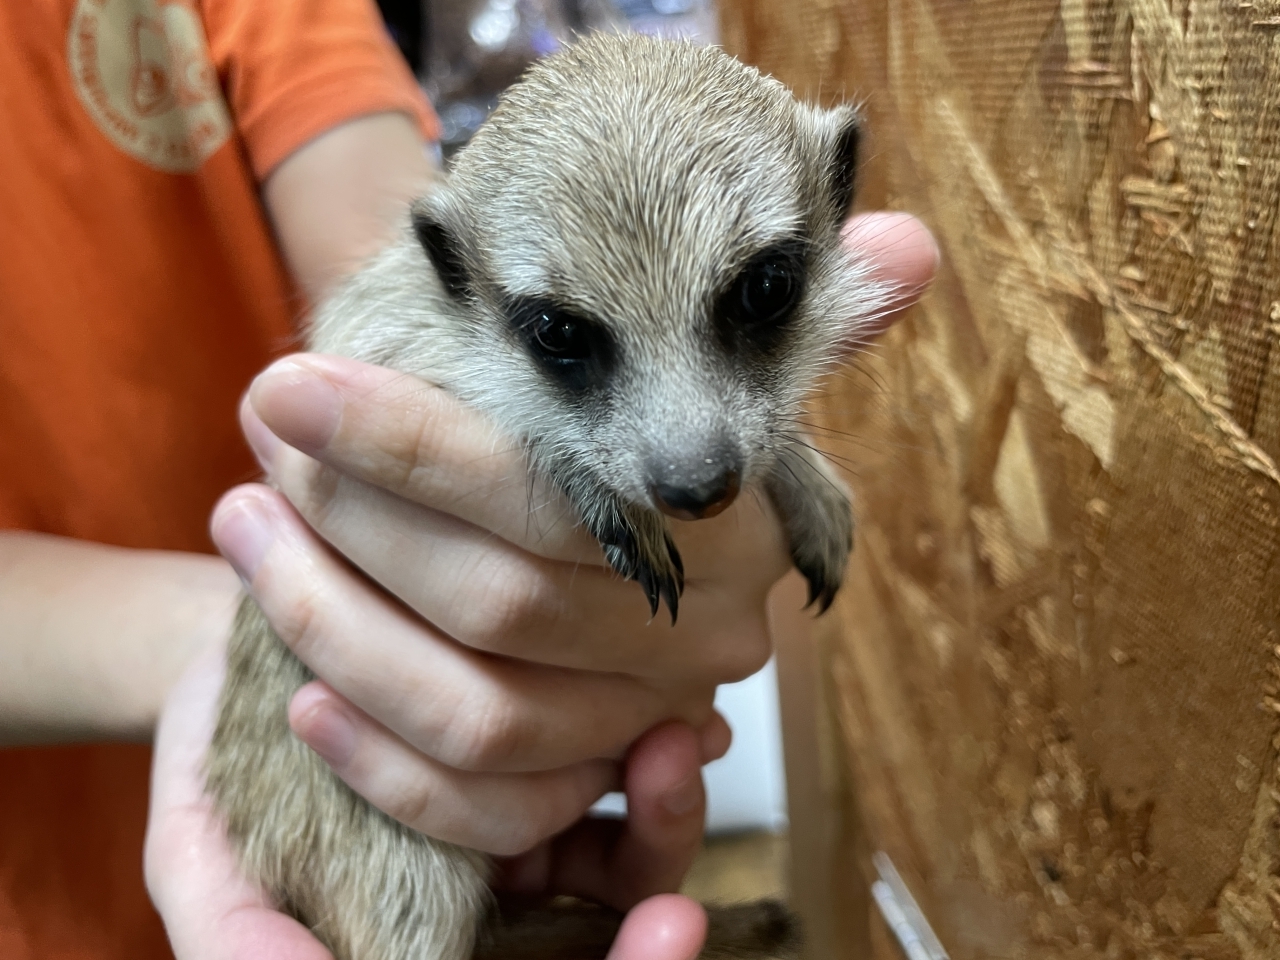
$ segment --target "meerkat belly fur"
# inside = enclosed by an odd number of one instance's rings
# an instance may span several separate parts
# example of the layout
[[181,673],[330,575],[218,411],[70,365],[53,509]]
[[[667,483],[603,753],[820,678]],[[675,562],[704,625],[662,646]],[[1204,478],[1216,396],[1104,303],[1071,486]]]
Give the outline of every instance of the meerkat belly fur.
[[[826,110],[800,104],[782,86],[714,49],[642,37],[590,37],[532,68],[458,157],[446,181],[414,205],[402,239],[371,262],[317,313],[309,346],[387,366],[440,385],[482,410],[525,444],[533,467],[565,493],[619,575],[638,581],[655,613],[664,602],[675,618],[684,575],[663,514],[693,519],[723,510],[740,488],[752,487],[772,498],[814,602],[826,609],[841,582],[853,534],[844,490],[796,429],[795,416],[815,380],[884,308],[891,293],[842,247],[839,231],[851,203],[859,118],[849,106]],[[583,960],[606,950],[617,921],[597,911],[502,930],[487,893],[485,856],[423,837],[376,810],[342,783],[288,728],[287,702],[311,676],[247,599],[236,622],[218,725],[208,760],[208,784],[247,872],[343,960],[463,960],[477,952]],[[776,905],[713,914],[707,957],[763,956],[786,949],[791,927]]]

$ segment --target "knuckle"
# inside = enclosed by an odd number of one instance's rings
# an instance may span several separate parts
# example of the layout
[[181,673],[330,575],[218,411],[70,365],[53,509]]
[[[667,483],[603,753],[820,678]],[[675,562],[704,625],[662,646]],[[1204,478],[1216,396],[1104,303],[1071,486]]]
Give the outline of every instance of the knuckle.
[[502,702],[500,696],[487,692],[455,712],[444,731],[441,741],[439,760],[456,769],[471,772],[483,772],[504,768],[513,757],[523,754],[532,740],[531,725],[511,705]]
[[416,393],[414,401],[407,411],[409,426],[392,434],[386,448],[392,459],[386,470],[386,482],[390,488],[401,492],[432,488],[432,479],[439,471],[441,462],[446,459],[447,443],[445,425],[436,403],[437,396],[434,392]]
[[430,835],[432,831],[432,819],[436,811],[436,796],[429,784],[416,783],[411,785],[406,783],[392,790],[375,805],[389,816],[408,827]]
[[343,485],[343,476],[338,470],[306,457],[305,462],[298,465],[297,474],[285,489],[286,496],[313,528],[322,529],[327,526],[333,515],[344,501],[340,495]]
[[272,590],[254,591],[273,630],[297,657],[305,662],[323,645],[326,635],[326,618],[323,614],[321,597],[316,589],[309,585],[299,584],[293,588],[282,591],[281,595],[271,597]]
[[772,654],[772,642],[763,617],[738,622],[732,629],[724,631],[713,643],[710,663],[708,669],[716,683],[736,683],[749,677],[764,668]]
[[464,613],[460,639],[474,647],[495,652],[518,650],[526,638],[547,632],[562,615],[562,599],[558,590],[548,577],[537,570],[500,560],[485,564],[471,581],[479,587],[477,601]]

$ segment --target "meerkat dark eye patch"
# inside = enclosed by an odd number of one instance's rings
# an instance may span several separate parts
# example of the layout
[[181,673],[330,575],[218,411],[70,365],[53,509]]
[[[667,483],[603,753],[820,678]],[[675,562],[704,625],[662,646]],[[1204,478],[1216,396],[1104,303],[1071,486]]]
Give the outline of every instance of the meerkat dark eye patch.
[[509,312],[512,327],[527,350],[542,370],[558,384],[573,393],[583,393],[604,387],[616,365],[618,351],[616,341],[604,325],[599,322],[546,299],[520,299],[513,304]]
[[715,309],[715,322],[721,337],[728,346],[751,345],[766,350],[779,339],[792,316],[804,293],[806,271],[803,242],[798,239],[789,239],[769,247],[752,257],[718,298]]
[[416,237],[431,261],[448,294],[456,300],[464,300],[469,296],[470,282],[455,236],[444,225],[421,211],[415,210],[412,215],[412,224]]

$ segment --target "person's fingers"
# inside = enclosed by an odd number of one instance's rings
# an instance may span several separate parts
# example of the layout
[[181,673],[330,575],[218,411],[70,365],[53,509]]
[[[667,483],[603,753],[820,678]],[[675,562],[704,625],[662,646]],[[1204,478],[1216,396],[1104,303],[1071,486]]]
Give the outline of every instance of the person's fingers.
[[[563,498],[528,480],[528,465],[516,442],[502,435],[490,420],[440,389],[411,376],[336,356],[301,354],[279,360],[253,381],[247,404],[274,436],[307,455],[413,501],[447,512],[533,551],[548,556],[600,563],[599,547],[578,526],[572,510]],[[936,270],[939,250],[928,230],[918,219],[903,213],[870,213],[852,218],[843,229],[847,249],[871,265],[871,278],[890,285],[897,293],[888,311],[866,335],[887,327],[901,310],[917,299]]]
[[[269,960],[332,960],[329,954],[300,923],[271,909],[261,892],[240,876],[231,849],[203,791],[201,771],[223,675],[219,654],[205,655],[214,662],[198,666],[175,688],[157,739],[146,861],[148,888],[164,920],[178,960],[231,960],[245,955]],[[705,939],[706,919],[701,907],[686,898],[669,895],[651,898],[637,906],[628,916],[609,955],[614,960],[691,960]]]
[[[545,841],[522,855],[502,858],[495,862],[496,871],[492,880],[495,888],[521,894],[552,893],[559,892],[548,888],[553,876],[554,841]],[[724,717],[717,712],[713,712],[712,716],[696,733],[701,761],[704,765],[719,759],[728,752],[732,741],[732,731]],[[588,857],[591,863],[603,862],[603,857],[614,849],[624,828],[624,822],[610,817],[589,825],[585,824],[580,827],[589,839],[600,844],[599,851],[589,849]],[[579,843],[576,847],[569,845],[579,856],[588,845]],[[563,854],[567,845],[560,841],[558,853]],[[683,777],[669,778],[678,785]],[[644,760],[644,751],[638,755]]]
[[635,896],[677,891],[702,846],[705,823],[706,796],[702,773],[701,748],[695,732],[681,722],[670,722],[651,731],[635,743],[628,755],[625,782],[628,805],[628,828],[614,852],[614,864],[623,888]]
[[336,774],[370,802],[404,824],[434,838],[498,856],[515,856],[569,827],[602,795],[617,786],[620,776],[617,763],[600,759],[546,772],[489,774],[454,770],[424,756],[337,695],[323,683],[316,682],[303,687],[293,698],[289,713],[292,730],[333,768]]
[[358,568],[450,637],[479,650],[558,666],[670,678],[688,675],[719,683],[736,681],[758,670],[769,654],[762,611],[764,594],[791,564],[784,537],[766,497],[745,497],[714,520],[673,524],[685,558],[686,589],[675,628],[663,615],[652,619],[641,589],[597,565],[546,559],[451,514],[412,503],[384,488],[321,465],[282,445],[246,404],[241,414],[247,436],[269,467],[276,484],[317,533]]
[[680,620],[673,626],[665,616],[652,617],[641,588],[600,567],[543,559],[453,516],[413,504],[377,486],[332,473],[330,482],[318,486],[280,476],[277,481],[286,497],[328,544],[446,635],[477,650],[562,667],[674,679],[684,675],[715,683],[736,681],[758,670],[770,653],[763,610],[767,589],[790,565],[775,523],[760,513],[761,500],[746,497],[740,515],[705,521],[716,526],[723,554],[742,563],[735,576],[703,576],[713,563],[700,541],[692,547]]
[[164,924],[177,960],[229,960],[249,956],[273,960],[333,960],[330,954],[301,923],[271,908],[262,891],[242,876],[222,825],[202,787],[204,755],[212,734],[217,701],[224,673],[221,650],[211,650],[203,654],[171,692],[158,732],[154,754],[150,804],[144,859],[147,888]]
[[698,731],[701,759],[704,765],[720,759],[727,754],[732,744],[733,735],[732,730],[725,718],[717,711],[713,711],[712,715],[702,726]]
[[[580,527],[568,502],[529,478],[529,466],[517,443],[499,433],[490,420],[439,388],[409,375],[335,356],[304,354],[283,358],[259,375],[251,386],[246,411],[261,419],[267,430],[296,450],[279,450],[280,457],[298,457],[297,450],[352,477],[380,486],[405,499],[448,513],[529,550],[556,558],[601,564],[600,547]],[[278,462],[271,465],[272,475],[306,469],[296,459],[292,467]],[[260,430],[245,428],[251,440]]]
[[842,231],[847,250],[870,264],[871,279],[890,285],[891,301],[883,312],[858,329],[860,341],[874,337],[889,327],[922,295],[937,270],[940,253],[936,242],[927,227],[917,218],[905,213],[876,212],[855,216],[848,221]]
[[648,899],[636,905],[627,915],[605,960],[694,960],[702,949],[707,933],[707,916],[701,905],[686,897],[674,894],[662,894]]
[[675,711],[699,726],[711,716],[712,688],[691,688],[676,695],[622,675],[563,670],[481,653],[456,643],[423,622],[350,569],[321,542],[280,494],[263,486],[247,486],[226,495],[215,510],[211,526],[215,542],[241,574],[278,636],[319,676],[352,703],[436,761],[459,770],[482,772],[529,772],[567,767],[588,758],[619,757],[636,736]]
[[701,772],[701,754],[697,735],[688,725],[675,721],[654,728],[637,741],[628,755],[625,779],[628,813],[626,821],[584,820],[553,842],[548,889],[597,899],[625,911],[648,896],[677,890],[702,845],[706,798]]

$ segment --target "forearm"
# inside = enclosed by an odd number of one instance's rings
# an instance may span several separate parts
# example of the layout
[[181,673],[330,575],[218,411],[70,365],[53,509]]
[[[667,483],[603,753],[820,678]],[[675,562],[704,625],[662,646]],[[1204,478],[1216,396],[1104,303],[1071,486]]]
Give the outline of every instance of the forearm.
[[131,550],[36,534],[0,530],[0,746],[85,740],[149,739],[164,696],[196,650],[229,634],[240,583],[226,562],[216,557],[160,551]]
[[263,199],[289,267],[312,303],[318,302],[331,287],[391,241],[403,226],[408,203],[427,192],[440,173],[428,158],[424,142],[410,117],[395,112],[363,116],[338,126],[306,144],[282,162],[263,184]]
[[[115,548],[50,536],[0,531],[0,745],[95,739],[148,739],[165,695],[197,648],[228,635],[240,583],[224,560],[208,556]],[[360,117],[322,135],[285,160],[262,187],[285,257],[313,302],[332,284],[395,236],[409,200],[425,191],[437,173],[426,156],[420,135],[409,117],[391,113]]]

